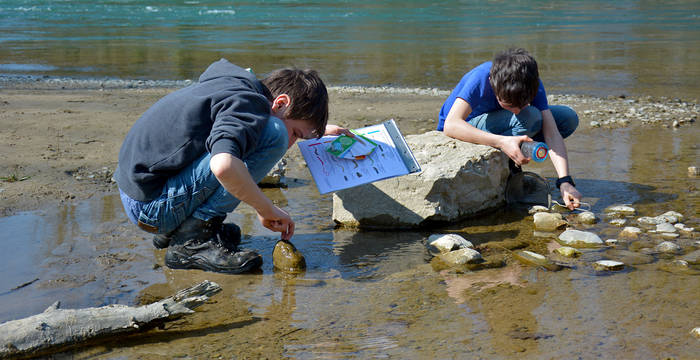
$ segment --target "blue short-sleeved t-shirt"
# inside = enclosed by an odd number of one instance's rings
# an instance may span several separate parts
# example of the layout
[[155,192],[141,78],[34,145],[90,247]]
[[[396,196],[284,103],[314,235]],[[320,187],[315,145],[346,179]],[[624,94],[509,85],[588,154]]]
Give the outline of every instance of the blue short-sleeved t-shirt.
[[[482,114],[497,110],[503,109],[499,104],[491,86],[489,80],[489,76],[492,62],[488,61],[474,68],[466,74],[463,77],[442,106],[439,116],[439,120],[437,130],[442,131],[444,127],[445,120],[452,106],[457,98],[463,99],[472,106],[472,111],[467,118],[466,121]],[[538,92],[532,102],[531,105],[542,111],[549,108],[544,87],[540,79]]]

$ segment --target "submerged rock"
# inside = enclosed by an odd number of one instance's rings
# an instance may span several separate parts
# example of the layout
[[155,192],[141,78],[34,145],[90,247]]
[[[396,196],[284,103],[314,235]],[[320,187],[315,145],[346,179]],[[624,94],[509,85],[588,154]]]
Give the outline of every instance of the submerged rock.
[[589,211],[585,211],[583,212],[582,212],[576,216],[577,221],[584,224],[594,224],[598,221],[594,213]]
[[594,269],[594,270],[601,271],[618,271],[624,269],[625,265],[624,263],[616,261],[608,260],[601,260],[591,264]]
[[556,249],[554,249],[554,252],[565,257],[571,258],[575,258],[581,256],[582,252],[572,247],[564,246],[563,246]]
[[441,260],[449,265],[454,266],[469,264],[474,264],[483,262],[481,254],[477,251],[473,249],[469,248],[460,249],[445,253],[438,256]]
[[473,144],[453,139],[438,131],[431,131],[423,134],[406,136],[406,140],[421,168],[420,172],[363,185],[339,191],[333,194],[333,220],[339,224],[351,227],[376,228],[416,228],[425,226],[432,222],[453,222],[472,217],[478,213],[500,207],[505,203],[505,188],[509,173],[506,155],[492,147]]
[[305,258],[295,247],[292,243],[285,240],[279,240],[276,244],[273,251],[273,265],[275,269],[287,272],[300,272],[306,269],[306,265]]
[[604,244],[598,235],[590,232],[569,229],[565,231],[558,237],[559,241],[562,245],[566,245],[574,247],[592,247],[602,245]]
[[643,254],[626,250],[622,250],[612,249],[605,252],[605,256],[617,261],[632,265],[647,264],[654,262],[655,260],[654,256],[647,254]]
[[640,228],[634,227],[625,227],[619,234],[618,236],[620,237],[634,239],[638,238],[641,233],[643,232]]
[[620,227],[624,226],[627,223],[627,219],[621,218],[617,218],[619,219],[614,219],[609,221],[610,224],[616,226]]
[[609,216],[615,217],[634,216],[636,213],[636,209],[630,206],[626,205],[614,205],[605,209],[604,212]]
[[548,270],[553,271],[559,270],[562,268],[544,256],[527,250],[522,251],[518,251],[513,253],[514,257],[521,262],[527,265],[531,265],[543,267]]
[[662,262],[658,265],[658,269],[664,271],[677,274],[690,275],[696,275],[700,274],[700,271],[693,269],[689,266],[688,262],[681,260],[675,260],[668,262]]
[[682,259],[683,260],[691,264],[696,265],[700,265],[700,249],[691,252],[683,256]]
[[472,243],[461,236],[456,234],[432,234],[428,239],[427,243],[429,252],[434,255],[445,253],[463,248],[472,248],[474,247]]
[[549,232],[554,231],[566,225],[567,223],[563,218],[560,213],[556,213],[538,212],[533,215],[534,226],[537,231],[542,231]]

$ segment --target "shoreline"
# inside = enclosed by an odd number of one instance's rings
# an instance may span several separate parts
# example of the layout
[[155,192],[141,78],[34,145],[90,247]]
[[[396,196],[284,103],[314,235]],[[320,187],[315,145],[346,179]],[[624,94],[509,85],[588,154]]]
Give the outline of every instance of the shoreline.
[[[116,166],[119,147],[130,126],[146,109],[160,98],[179,87],[144,87],[136,88],[65,89],[61,88],[47,89],[36,88],[16,89],[0,88],[0,151],[5,155],[0,162],[0,216],[7,216],[20,212],[40,209],[59,203],[83,200],[101,193],[114,193],[117,187],[110,179]],[[352,128],[366,126],[392,118],[397,121],[404,136],[434,130],[440,108],[449,91],[434,89],[421,89],[349,86],[345,87],[329,87],[330,105],[329,123]],[[695,126],[700,112],[700,105],[678,99],[657,99],[650,97],[597,97],[582,95],[549,95],[550,103],[568,105],[576,110],[580,118],[579,129],[599,130],[635,126],[648,126],[662,128],[678,128]],[[298,149],[294,146],[286,156],[300,161]]]

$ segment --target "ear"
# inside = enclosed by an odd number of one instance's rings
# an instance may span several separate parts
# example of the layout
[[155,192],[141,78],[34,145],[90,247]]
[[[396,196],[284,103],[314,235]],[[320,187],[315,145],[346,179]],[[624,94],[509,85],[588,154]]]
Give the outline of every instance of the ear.
[[271,109],[273,112],[277,112],[283,110],[284,108],[289,106],[291,102],[291,98],[286,94],[280,94],[273,100]]

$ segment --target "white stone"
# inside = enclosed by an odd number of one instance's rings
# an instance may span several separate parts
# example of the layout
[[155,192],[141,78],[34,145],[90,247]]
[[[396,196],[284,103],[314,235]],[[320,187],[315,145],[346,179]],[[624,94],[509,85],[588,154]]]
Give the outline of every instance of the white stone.
[[619,237],[633,238],[637,238],[642,232],[642,230],[636,227],[626,227],[620,232]]
[[610,220],[610,224],[616,226],[620,227],[624,226],[627,222],[627,219],[621,218],[617,219]]
[[606,239],[605,241],[606,245],[611,246],[615,246],[620,242],[616,239]]
[[430,251],[436,253],[445,253],[463,248],[473,248],[473,244],[469,241],[465,239],[461,236],[456,234],[432,234],[428,239],[428,246]]
[[582,223],[585,224],[595,224],[597,221],[595,214],[589,211],[585,211],[577,215],[577,220]]
[[655,250],[662,253],[676,253],[681,251],[681,247],[678,245],[672,242],[668,241],[664,241],[656,246]]
[[621,262],[609,260],[601,260],[592,264],[594,269],[597,270],[601,271],[605,270],[610,271],[614,271],[623,269],[625,265]]
[[593,233],[584,231],[576,230],[569,229],[560,234],[558,238],[560,242],[564,245],[575,247],[588,246],[595,246],[602,245],[603,243],[599,236]]
[[534,226],[536,230],[549,232],[554,231],[559,228],[564,226],[567,224],[560,213],[554,213],[540,212],[533,215]]
[[691,335],[693,335],[695,337],[700,339],[700,327],[697,327],[691,330]]
[[473,144],[453,139],[438,131],[433,131],[423,134],[406,136],[406,140],[422,170],[417,173],[406,175],[338,191],[333,196],[333,221],[346,226],[385,228],[414,228],[423,226],[433,222],[453,222],[472,217],[481,212],[502,206],[505,202],[505,186],[509,173],[506,156],[500,150],[487,146]]
[[545,206],[539,205],[535,205],[528,209],[528,213],[531,214],[533,214],[541,212],[546,212],[550,210]]
[[641,225],[653,226],[666,222],[666,221],[661,219],[657,217],[652,217],[644,216],[646,217],[641,217],[637,219],[637,223]]
[[656,232],[674,233],[677,232],[677,228],[673,225],[669,223],[663,223],[661,224],[657,224],[656,227]]
[[673,223],[681,221],[685,218],[684,217],[681,213],[674,211],[669,211],[659,216],[664,217],[666,216],[675,218],[677,220]]
[[636,214],[636,209],[630,206],[626,205],[615,205],[609,207],[605,209],[605,213],[610,214],[618,214],[626,216],[632,216]]
[[665,233],[659,233],[659,234],[662,238],[669,239],[674,239],[679,237],[680,235],[677,233],[669,233],[663,232]]
[[566,246],[561,246],[561,247],[554,249],[554,252],[560,255],[571,258],[579,257],[582,253],[578,250],[574,248]]
[[693,232],[695,229],[691,227],[689,227],[682,223],[677,223],[673,225],[679,230],[683,232]]
[[464,248],[448,252],[438,256],[446,263],[450,265],[462,265],[474,263],[478,263],[482,261],[482,257],[480,253],[474,249],[468,248]]

